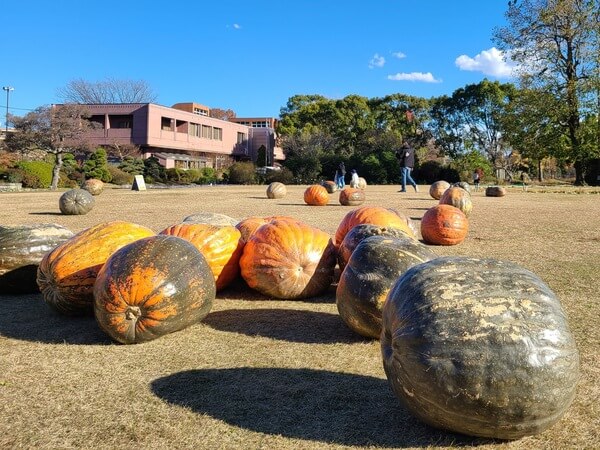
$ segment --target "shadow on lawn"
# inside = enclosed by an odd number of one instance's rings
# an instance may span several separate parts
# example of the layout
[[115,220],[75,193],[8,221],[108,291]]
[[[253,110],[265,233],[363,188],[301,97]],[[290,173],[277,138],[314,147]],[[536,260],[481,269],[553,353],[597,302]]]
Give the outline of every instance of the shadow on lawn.
[[156,396],[168,402],[191,410],[199,414],[207,414],[231,425],[266,434],[351,446],[401,447],[458,446],[488,444],[493,441],[453,434],[430,428],[411,416],[394,396],[386,380],[368,376],[309,369],[261,368],[191,370],[173,374],[153,381],[150,387]]
[[94,317],[69,317],[61,315],[50,308],[44,301],[40,294],[14,296],[0,295],[0,335],[5,337],[29,341],[37,341],[50,344],[61,343],[95,345],[106,345],[111,343],[110,337],[104,334],[97,324]]
[[327,313],[293,309],[266,309],[230,309],[211,313],[201,322],[215,329],[222,331],[240,333],[250,336],[261,336],[291,342],[323,344],[365,342],[366,340],[349,329],[343,322],[339,315]]

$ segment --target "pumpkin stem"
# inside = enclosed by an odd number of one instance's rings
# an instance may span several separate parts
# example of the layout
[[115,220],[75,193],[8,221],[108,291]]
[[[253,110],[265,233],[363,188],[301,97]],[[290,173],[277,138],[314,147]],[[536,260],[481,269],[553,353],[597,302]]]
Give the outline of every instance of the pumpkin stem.
[[137,320],[141,315],[141,311],[139,307],[137,306],[128,306],[128,307],[126,311],[125,310],[126,320],[131,321],[137,321]]

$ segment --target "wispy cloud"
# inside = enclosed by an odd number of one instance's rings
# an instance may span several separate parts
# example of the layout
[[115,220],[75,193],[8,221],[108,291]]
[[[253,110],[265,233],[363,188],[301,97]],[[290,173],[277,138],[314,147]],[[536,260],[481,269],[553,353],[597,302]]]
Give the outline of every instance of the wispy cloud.
[[396,52],[392,52],[392,54],[395,58],[402,59],[406,57],[406,56],[407,55],[400,51]]
[[474,57],[470,57],[466,55],[462,55],[455,59],[455,64],[460,70],[481,72],[486,75],[493,76],[499,78],[511,78],[517,68],[517,64],[510,60],[502,51],[492,47],[491,49],[482,51]]
[[234,29],[240,29],[242,28],[240,24],[235,23],[232,25]]
[[443,81],[441,79],[437,79],[433,76],[431,72],[424,73],[420,72],[412,72],[410,73],[398,73],[394,75],[388,75],[388,80],[401,81],[411,81],[416,82],[435,83],[439,83]]
[[385,64],[385,58],[377,53],[375,53],[375,54],[371,59],[369,62],[369,68],[373,69],[374,68],[380,68],[384,66]]

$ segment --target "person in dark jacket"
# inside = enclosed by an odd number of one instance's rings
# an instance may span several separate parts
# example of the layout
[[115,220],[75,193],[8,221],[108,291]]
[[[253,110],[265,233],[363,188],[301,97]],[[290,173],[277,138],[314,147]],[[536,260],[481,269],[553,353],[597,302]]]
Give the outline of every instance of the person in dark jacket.
[[339,189],[343,189],[345,186],[345,179],[346,171],[344,162],[341,162],[338,167],[338,174],[337,185]]
[[411,172],[414,167],[415,161],[415,153],[413,148],[406,142],[402,144],[400,149],[396,151],[396,156],[399,160],[401,172],[402,180],[402,188],[399,192],[406,192],[406,187],[407,183],[411,184],[415,190],[415,192],[418,192],[418,188],[416,183],[411,176]]

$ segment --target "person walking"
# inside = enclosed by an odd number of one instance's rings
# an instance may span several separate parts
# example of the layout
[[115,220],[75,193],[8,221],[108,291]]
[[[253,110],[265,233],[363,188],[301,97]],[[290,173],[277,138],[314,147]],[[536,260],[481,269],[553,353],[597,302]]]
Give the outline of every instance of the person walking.
[[407,183],[412,185],[415,191],[418,192],[418,188],[416,183],[411,176],[411,172],[414,167],[415,161],[415,153],[413,148],[409,144],[405,142],[397,152],[396,150],[396,157],[398,158],[400,166],[402,179],[402,189],[398,192],[406,192],[406,187]]
[[338,169],[338,174],[337,185],[339,189],[343,189],[345,186],[345,177],[346,171],[344,162],[343,161],[339,164]]
[[358,188],[359,184],[359,176],[356,170],[357,169],[352,169],[351,173],[351,177],[350,186],[353,188]]

